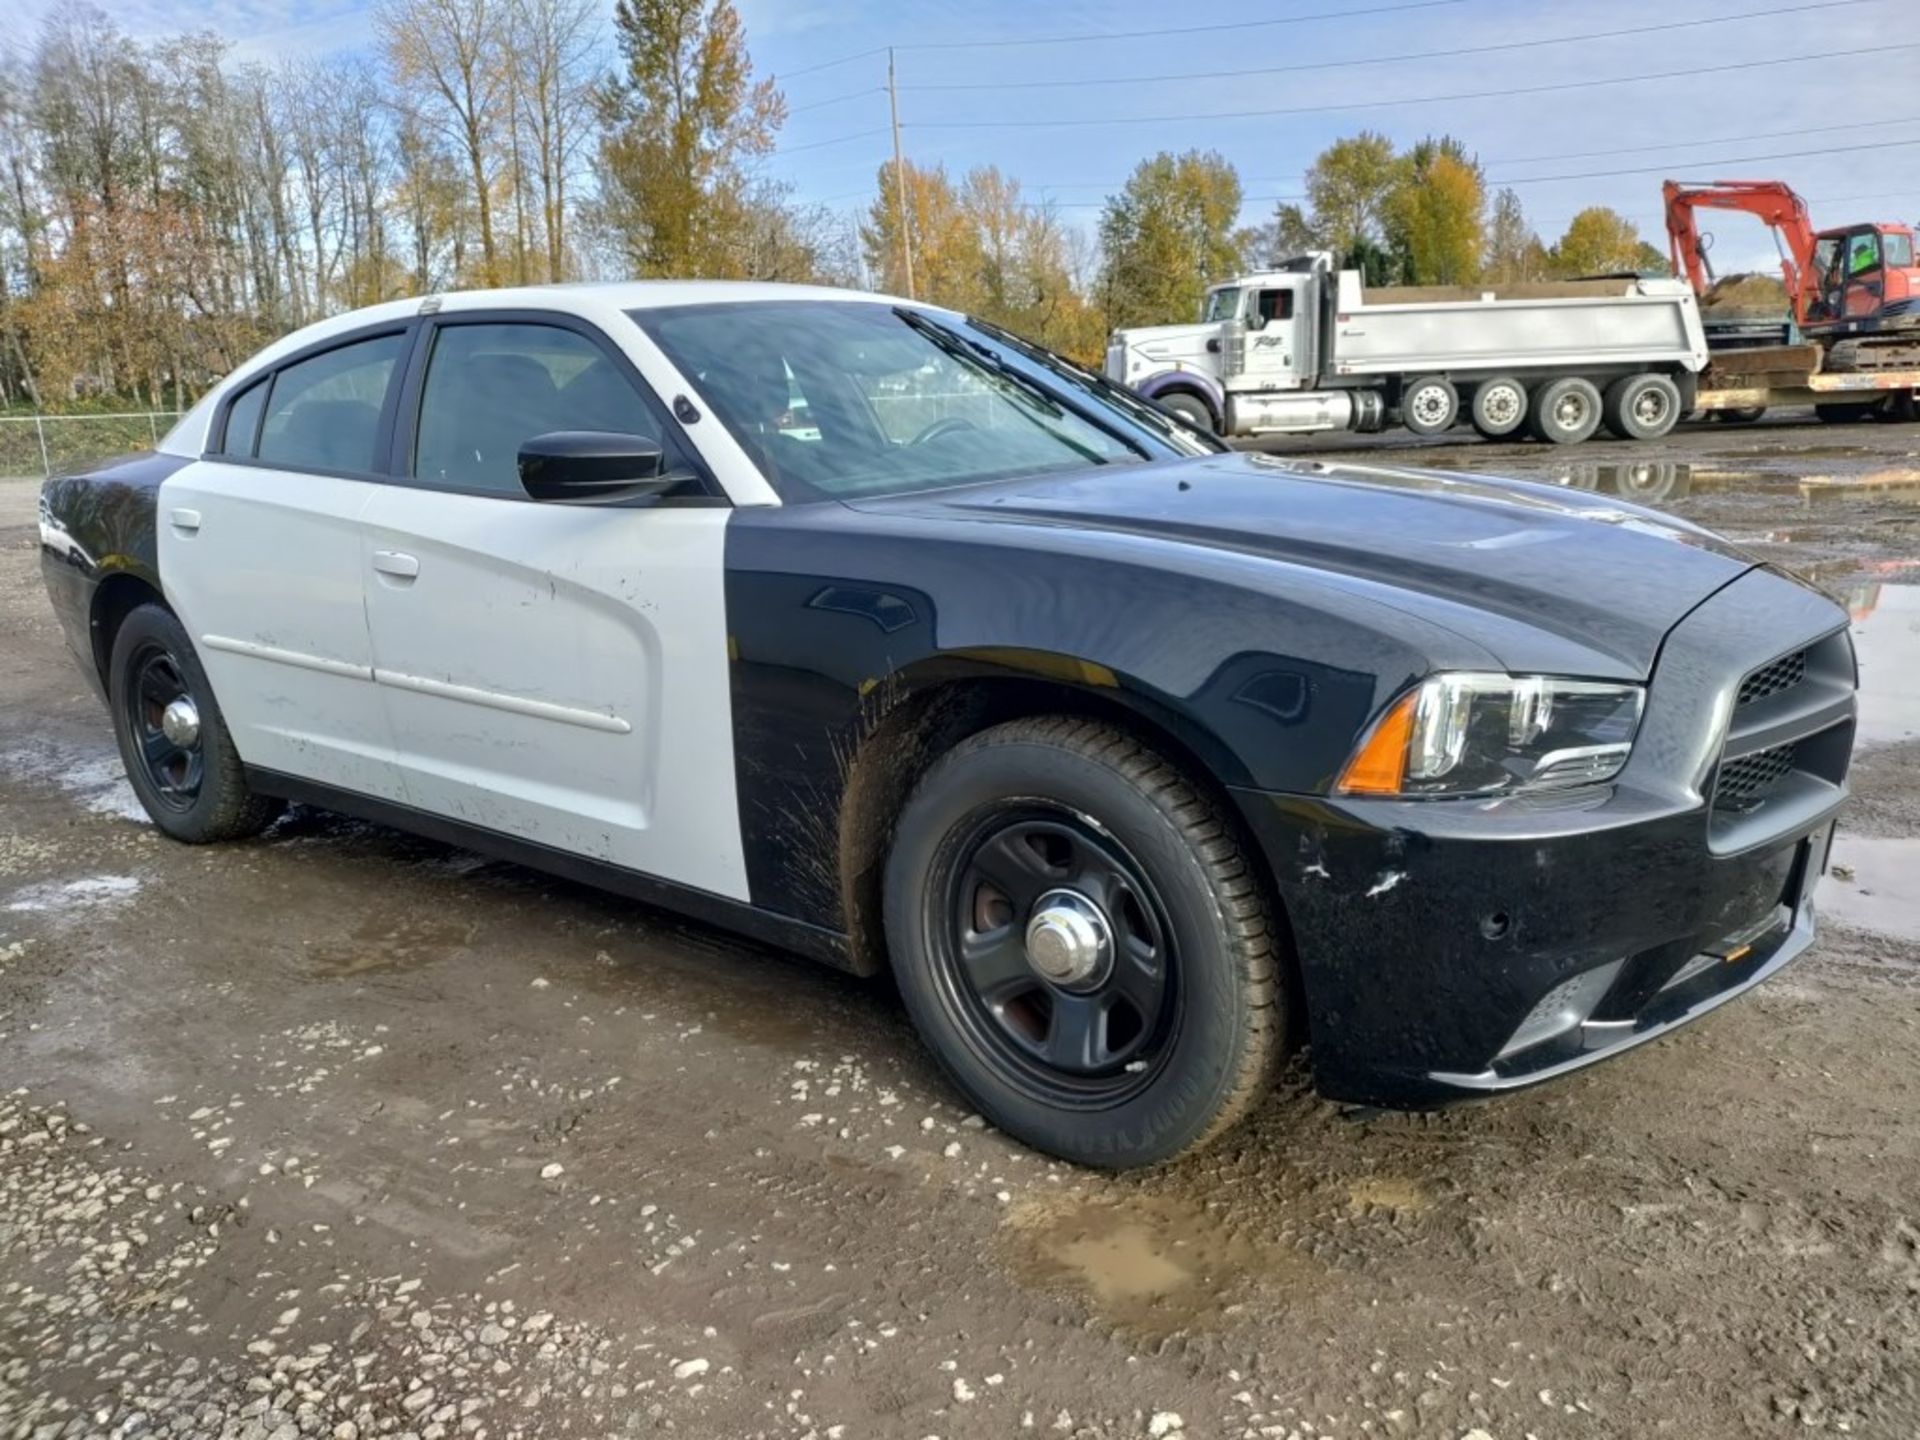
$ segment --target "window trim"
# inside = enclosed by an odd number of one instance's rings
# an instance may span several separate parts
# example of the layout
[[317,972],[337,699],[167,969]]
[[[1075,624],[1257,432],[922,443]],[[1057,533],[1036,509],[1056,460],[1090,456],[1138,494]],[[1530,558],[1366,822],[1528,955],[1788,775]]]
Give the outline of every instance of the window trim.
[[373,462],[376,468],[364,471],[295,464],[248,455],[232,455],[210,449],[202,452],[201,460],[252,468],[366,481],[384,481],[390,463],[397,407],[402,385],[418,346],[419,320],[411,318],[385,322],[320,340],[273,362],[228,391],[221,400],[208,436],[217,432],[224,447],[229,414],[236,400],[261,380],[269,386],[252,446],[256,450],[281,372],[330,352],[369,341],[398,335],[403,343],[390,373],[376,431]]
[[548,504],[525,494],[491,488],[422,482],[412,473],[427,372],[438,335],[443,329],[472,325],[536,325],[570,331],[597,347],[626,379],[659,426],[662,437],[699,482],[700,492],[581,503],[580,508],[732,508],[732,502],[675,416],[632,361],[597,324],[569,312],[516,307],[445,311],[422,320],[401,385],[387,457],[387,473],[377,477],[385,483],[433,493],[472,496],[515,503]]

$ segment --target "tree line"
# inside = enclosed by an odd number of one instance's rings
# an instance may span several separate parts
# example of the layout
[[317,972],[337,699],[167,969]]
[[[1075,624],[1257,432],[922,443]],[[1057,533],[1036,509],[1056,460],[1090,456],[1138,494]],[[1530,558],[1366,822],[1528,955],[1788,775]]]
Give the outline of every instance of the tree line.
[[0,58],[0,403],[59,408],[95,399],[175,409],[267,340],[332,312],[446,288],[664,276],[810,281],[906,291],[909,252],[917,296],[991,319],[1082,359],[1096,359],[1110,327],[1193,319],[1206,282],[1307,249],[1331,249],[1375,283],[1457,284],[1660,267],[1660,257],[1612,210],[1586,209],[1552,245],[1534,235],[1511,189],[1491,198],[1478,163],[1455,137],[1430,138],[1400,153],[1385,136],[1364,132],[1331,145],[1306,172],[1306,201],[1280,204],[1264,225],[1243,227],[1244,194],[1236,170],[1215,152],[1161,153],[1140,161],[1088,234],[992,165],[953,175],[940,163],[879,164],[871,206],[852,218],[803,202],[764,173],[788,110],[776,81],[757,77],[733,0],[615,0],[611,65],[602,46],[602,0],[377,0],[377,51],[370,57],[241,64],[209,33],[137,44],[98,9],[63,7],[26,50]]

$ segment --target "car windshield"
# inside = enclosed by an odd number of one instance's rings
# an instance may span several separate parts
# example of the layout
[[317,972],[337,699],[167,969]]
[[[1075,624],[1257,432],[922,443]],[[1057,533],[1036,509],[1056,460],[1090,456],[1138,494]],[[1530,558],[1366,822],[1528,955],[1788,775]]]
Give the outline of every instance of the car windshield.
[[1140,401],[1084,370],[1001,332],[943,312],[857,301],[798,300],[666,307],[631,312],[786,500],[797,501],[909,493],[1016,476],[1206,454],[1213,448]]

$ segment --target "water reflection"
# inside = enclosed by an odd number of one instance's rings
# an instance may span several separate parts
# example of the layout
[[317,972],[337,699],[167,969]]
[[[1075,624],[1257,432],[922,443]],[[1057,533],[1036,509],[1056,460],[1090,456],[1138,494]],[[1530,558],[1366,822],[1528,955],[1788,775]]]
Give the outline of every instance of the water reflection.
[[1890,744],[1920,737],[1920,585],[1874,582],[1858,585],[1843,597],[1853,618],[1852,633],[1860,670],[1858,741],[1864,745]]

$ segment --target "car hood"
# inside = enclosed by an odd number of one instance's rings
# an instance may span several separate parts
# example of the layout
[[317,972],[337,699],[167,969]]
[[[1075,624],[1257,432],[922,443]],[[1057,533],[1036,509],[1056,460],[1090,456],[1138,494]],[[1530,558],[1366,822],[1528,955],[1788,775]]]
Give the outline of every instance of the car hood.
[[[1641,507],[1574,490],[1494,477],[1366,464],[1324,463],[1235,453],[1149,466],[1115,466],[858,505],[963,520],[1058,528],[1150,542],[1152,563],[1177,568],[1194,547],[1260,557],[1279,565],[1362,581],[1397,607],[1467,636],[1516,670],[1586,652],[1594,670],[1647,676],[1666,633],[1695,606],[1759,562],[1698,527]],[[1543,632],[1569,645],[1525,644],[1526,632]],[[1129,545],[1128,559],[1146,559],[1137,545]]]

